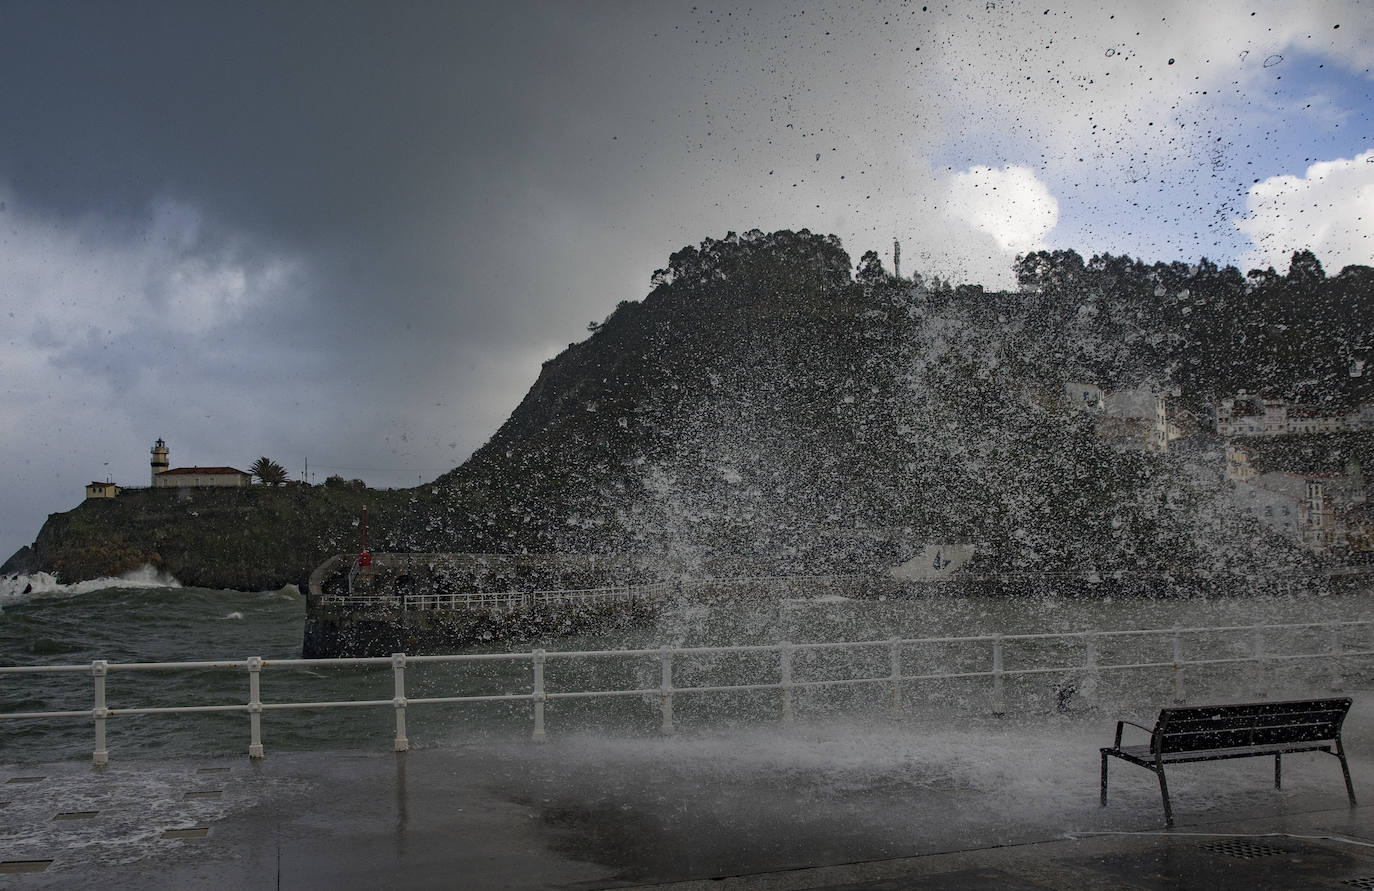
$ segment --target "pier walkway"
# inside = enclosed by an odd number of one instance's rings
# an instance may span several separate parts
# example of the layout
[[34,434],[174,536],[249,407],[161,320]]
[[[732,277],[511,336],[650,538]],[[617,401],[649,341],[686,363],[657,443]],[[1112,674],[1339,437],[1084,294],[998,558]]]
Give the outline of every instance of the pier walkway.
[[0,764],[0,888],[450,888],[575,889],[636,887],[781,889],[1374,887],[1374,691],[1354,691],[1355,704],[1344,730],[1360,807],[1348,807],[1337,759],[1316,753],[1285,757],[1283,790],[1272,789],[1272,768],[1262,759],[1178,767],[1168,775],[1178,826],[1166,831],[1157,786],[1147,771],[1114,771],[1109,806],[1098,807],[1098,747],[1109,743],[1116,715],[1043,716],[1031,719],[981,719],[959,729],[921,728],[908,722],[800,723],[788,728],[718,730],[670,737],[565,735],[540,743],[511,739],[461,740],[405,752],[270,753],[262,762],[242,757],[116,761],[100,769],[85,763]]

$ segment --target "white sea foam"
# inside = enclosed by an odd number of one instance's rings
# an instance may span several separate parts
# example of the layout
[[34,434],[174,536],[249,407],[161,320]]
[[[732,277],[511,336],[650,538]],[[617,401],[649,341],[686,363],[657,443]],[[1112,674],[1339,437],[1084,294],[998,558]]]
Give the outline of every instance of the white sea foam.
[[0,577],[0,605],[33,596],[56,594],[80,594],[102,589],[117,588],[181,588],[181,583],[168,573],[146,565],[116,577],[104,577],[64,585],[52,574],[41,572]]
[[232,611],[223,617],[224,620],[242,620],[244,617],[242,612],[238,611]]

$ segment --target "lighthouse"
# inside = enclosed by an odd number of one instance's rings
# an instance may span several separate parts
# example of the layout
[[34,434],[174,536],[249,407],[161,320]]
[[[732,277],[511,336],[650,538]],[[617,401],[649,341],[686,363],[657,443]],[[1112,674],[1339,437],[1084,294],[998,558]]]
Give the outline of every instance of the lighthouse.
[[168,450],[163,439],[158,438],[151,450],[151,470],[152,484],[156,486],[156,479],[158,475],[168,470],[169,465],[168,460]]

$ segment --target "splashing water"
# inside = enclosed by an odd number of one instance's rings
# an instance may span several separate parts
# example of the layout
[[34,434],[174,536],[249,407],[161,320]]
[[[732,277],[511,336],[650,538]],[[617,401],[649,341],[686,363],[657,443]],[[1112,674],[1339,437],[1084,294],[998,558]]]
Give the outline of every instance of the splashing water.
[[145,565],[116,577],[107,577],[87,580],[70,584],[63,584],[54,575],[44,572],[7,576],[0,578],[0,611],[8,603],[32,596],[56,594],[74,595],[109,589],[181,588],[181,583],[170,574],[149,565]]

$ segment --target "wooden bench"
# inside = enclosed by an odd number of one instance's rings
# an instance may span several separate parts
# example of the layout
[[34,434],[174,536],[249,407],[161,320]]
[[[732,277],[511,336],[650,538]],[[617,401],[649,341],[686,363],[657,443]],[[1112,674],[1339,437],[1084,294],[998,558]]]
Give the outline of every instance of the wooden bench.
[[[1101,805],[1107,804],[1108,756],[1117,757],[1155,772],[1159,780],[1167,826],[1174,823],[1165,774],[1165,765],[1246,757],[1273,756],[1275,788],[1281,788],[1281,755],[1289,753],[1316,751],[1335,755],[1340,762],[1350,803],[1354,807],[1356,800],[1340,735],[1342,724],[1353,701],[1349,698],[1324,699],[1168,708],[1161,710],[1153,730],[1129,721],[1118,721],[1113,746],[1101,748]],[[1122,747],[1123,729],[1127,724],[1150,733],[1148,744]]]

